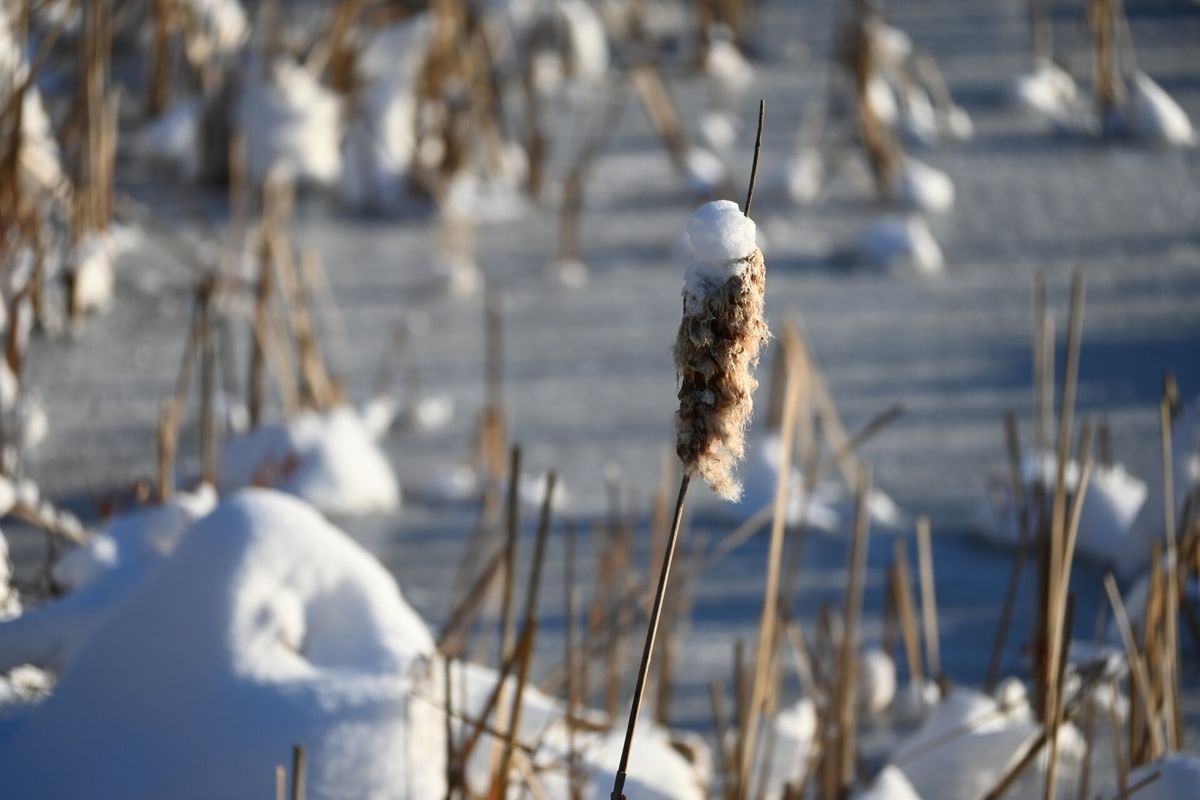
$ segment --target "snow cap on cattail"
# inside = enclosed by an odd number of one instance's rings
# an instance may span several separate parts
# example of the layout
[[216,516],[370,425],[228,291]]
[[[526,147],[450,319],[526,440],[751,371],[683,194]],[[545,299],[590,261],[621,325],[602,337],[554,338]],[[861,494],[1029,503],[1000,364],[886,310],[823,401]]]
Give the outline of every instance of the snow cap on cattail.
[[683,315],[673,352],[679,381],[679,408],[676,421],[677,453],[688,474],[698,474],[722,499],[737,500],[742,488],[734,474],[735,465],[744,455],[744,433],[752,413],[752,395],[758,384],[751,372],[770,333],[764,318],[765,262],[757,246],[755,224],[731,201],[708,202],[694,213],[686,228],[692,252],[683,291]]

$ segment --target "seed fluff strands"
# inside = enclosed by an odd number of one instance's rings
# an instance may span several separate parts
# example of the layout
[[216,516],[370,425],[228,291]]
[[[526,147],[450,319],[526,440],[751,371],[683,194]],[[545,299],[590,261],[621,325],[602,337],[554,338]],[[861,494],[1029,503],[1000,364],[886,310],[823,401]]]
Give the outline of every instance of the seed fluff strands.
[[692,253],[683,291],[683,315],[674,347],[674,358],[679,380],[679,408],[676,421],[677,453],[687,473],[700,476],[722,499],[738,500],[742,488],[734,473],[736,463],[744,456],[744,434],[752,413],[752,394],[759,384],[751,373],[770,334],[764,317],[765,261],[756,243],[756,226],[734,203],[723,199],[701,206],[688,222],[687,231]]

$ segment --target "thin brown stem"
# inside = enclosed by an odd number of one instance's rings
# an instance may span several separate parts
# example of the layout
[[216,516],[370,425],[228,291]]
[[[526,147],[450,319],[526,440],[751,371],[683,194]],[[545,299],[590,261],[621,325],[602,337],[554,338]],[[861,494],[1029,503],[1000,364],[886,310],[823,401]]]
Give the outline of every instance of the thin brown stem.
[[671,531],[668,536],[666,549],[650,616],[644,647],[636,680],[633,698],[619,764],[610,800],[624,800],[623,790],[635,729],[647,678],[673,559],[682,520],[685,499],[691,476],[685,472],[681,478]]

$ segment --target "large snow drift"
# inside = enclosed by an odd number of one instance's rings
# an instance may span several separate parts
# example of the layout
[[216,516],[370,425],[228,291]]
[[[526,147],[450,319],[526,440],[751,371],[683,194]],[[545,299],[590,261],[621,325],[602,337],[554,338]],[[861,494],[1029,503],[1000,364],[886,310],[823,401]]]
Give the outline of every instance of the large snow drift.
[[[108,618],[62,668],[57,687],[49,699],[0,720],[0,769],[7,794],[25,798],[90,796],[98,791],[125,798],[257,798],[273,796],[275,764],[287,763],[294,742],[307,746],[310,797],[434,797],[442,791],[443,751],[434,705],[416,700],[427,677],[432,638],[378,562],[303,503],[271,491],[249,490],[235,495],[184,534],[176,549]],[[0,652],[11,653],[12,622],[0,624]]]

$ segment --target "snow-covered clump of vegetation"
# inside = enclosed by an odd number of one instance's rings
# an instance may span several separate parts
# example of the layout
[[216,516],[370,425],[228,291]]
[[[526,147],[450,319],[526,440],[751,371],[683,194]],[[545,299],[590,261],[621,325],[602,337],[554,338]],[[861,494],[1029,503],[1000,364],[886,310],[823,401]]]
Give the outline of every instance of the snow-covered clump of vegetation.
[[1078,89],[1072,76],[1050,59],[1039,57],[1031,71],[1018,77],[1013,87],[1013,97],[1021,107],[1056,124],[1067,124],[1078,111]]
[[[1131,474],[1120,464],[1096,467],[1091,476],[1083,504],[1077,547],[1080,556],[1126,571],[1126,551],[1150,546],[1144,539],[1135,545],[1138,535],[1133,530],[1134,520],[1147,501],[1147,485]],[[1020,542],[1021,528],[1020,509],[1014,508],[1010,478],[998,476],[991,481],[988,499],[980,506],[976,531],[983,539],[1003,547],[1014,547]],[[1027,506],[1033,509],[1033,497],[1040,497],[1044,507],[1048,509],[1053,499],[1057,471],[1055,454],[1047,452],[1040,455],[1027,454],[1022,465],[1022,491]],[[1073,459],[1065,466],[1064,479],[1067,494],[1073,496],[1079,489],[1080,467]],[[1037,514],[1027,521],[1029,537],[1033,537]]]
[[869,265],[889,269],[910,269],[921,274],[936,274],[942,272],[944,264],[943,254],[926,221],[920,215],[884,217],[869,225],[859,236],[856,253],[857,259]]
[[269,486],[302,498],[325,513],[350,515],[392,511],[400,504],[400,489],[390,464],[376,442],[377,422],[370,425],[356,409],[343,405],[324,411],[304,411],[285,422],[263,424],[226,442],[222,459],[220,485],[225,490],[248,486]]
[[321,85],[311,71],[289,59],[281,58],[268,65],[255,65],[245,71],[235,114],[237,127],[244,136],[246,145],[246,167],[249,178],[256,183],[263,180],[272,169],[278,168],[299,182],[327,185],[337,180],[342,168],[340,143],[342,138],[341,101],[335,94]]

